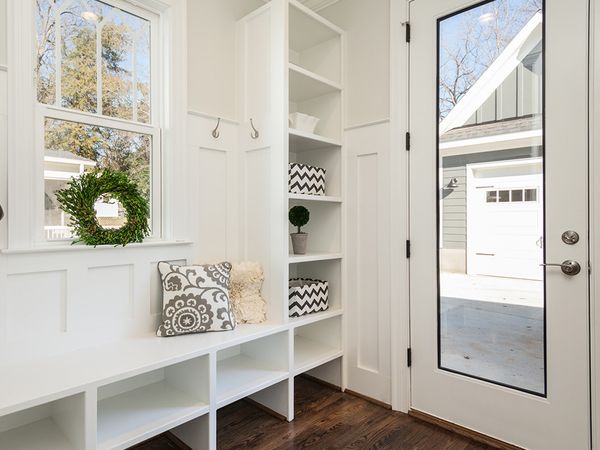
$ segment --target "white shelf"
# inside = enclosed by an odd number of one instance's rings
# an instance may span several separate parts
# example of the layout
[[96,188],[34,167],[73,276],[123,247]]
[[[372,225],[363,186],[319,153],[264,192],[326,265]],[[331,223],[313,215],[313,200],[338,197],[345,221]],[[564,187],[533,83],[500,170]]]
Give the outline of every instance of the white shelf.
[[296,51],[300,51],[308,49],[326,41],[340,37],[342,30],[313,11],[295,0],[291,0],[289,11],[290,34],[289,38],[291,48]]
[[307,262],[320,261],[342,259],[342,253],[308,253],[304,255],[299,255],[289,254],[289,263],[291,264]]
[[292,63],[289,63],[289,93],[290,101],[295,102],[301,102],[328,94],[338,92],[342,89],[339,84],[325,78]]
[[342,201],[341,197],[333,196],[320,196],[316,195],[298,194],[289,193],[288,197],[290,200],[311,201],[320,202],[341,203]]
[[75,450],[75,448],[49,417],[42,420],[26,425],[0,433],[0,449],[53,450]]
[[320,342],[315,341],[299,335],[296,335],[294,339],[294,375],[298,375],[332,360],[340,357],[344,354],[341,349],[332,347]]
[[295,129],[289,128],[289,151],[295,153],[305,151],[309,151],[329,147],[341,147],[341,142],[337,140],[311,133]]
[[188,394],[174,388],[164,381],[160,381],[98,402],[98,449],[122,449],[143,441],[153,436],[207,413],[209,409],[208,405]]
[[293,326],[295,328],[317,322],[342,315],[344,310],[340,309],[331,309],[331,308],[325,311],[309,314],[298,317],[290,317],[289,321]]
[[254,359],[242,354],[234,356],[217,362],[217,409],[252,394],[288,378],[289,374],[287,371],[274,368],[270,369],[267,362]]

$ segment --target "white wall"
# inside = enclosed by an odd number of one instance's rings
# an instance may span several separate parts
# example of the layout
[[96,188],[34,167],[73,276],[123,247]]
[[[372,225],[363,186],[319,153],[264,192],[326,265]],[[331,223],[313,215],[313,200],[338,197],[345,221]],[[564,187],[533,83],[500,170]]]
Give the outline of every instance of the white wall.
[[346,126],[352,126],[389,118],[389,66],[389,49],[390,39],[389,34],[390,0],[342,0],[327,8],[319,11],[319,13],[346,31],[345,80],[346,94]]
[[[98,248],[74,247],[48,249],[0,251],[0,365],[16,360],[57,353],[155,330],[162,311],[162,297],[156,266],[162,260],[186,262],[192,259],[193,247],[184,243],[169,243],[134,245],[123,248]],[[185,0],[172,0],[173,39],[176,47],[184,50],[170,55],[169,66],[174,68],[172,76],[173,83],[183,87],[181,94],[170,99],[168,107],[173,116],[164,130],[165,142],[172,143],[172,150],[166,156],[165,173],[171,181],[166,190],[170,235],[174,239],[188,239],[191,198],[196,197],[187,190],[187,179],[195,173],[190,173],[187,155],[185,126],[187,110],[186,93],[187,80],[186,59]],[[7,179],[7,118],[14,110],[7,110],[7,75],[13,68],[8,66],[8,72],[0,68],[0,200],[8,216],[20,202],[15,202],[12,207],[6,203]],[[6,249],[7,218],[0,223],[0,249]],[[4,38],[0,38],[1,55],[6,55]],[[5,20],[0,25],[0,35],[5,36]],[[5,7],[5,0],[0,0],[0,6]],[[20,5],[19,1],[13,0],[12,5]],[[0,18],[6,17],[3,11]]]
[[390,0],[342,0],[318,12],[346,31],[344,75],[345,79],[346,129],[344,140],[347,152],[347,260],[348,276],[346,317],[348,322],[346,350],[347,388],[388,404],[392,403],[391,335],[390,322],[392,302],[390,290],[390,160],[390,67],[389,58],[390,36]]
[[236,111],[236,21],[263,4],[262,0],[188,0],[188,77],[189,109],[210,114],[219,117],[238,119]]
[[6,19],[6,0],[0,0],[0,65],[6,65],[6,26],[7,28]]

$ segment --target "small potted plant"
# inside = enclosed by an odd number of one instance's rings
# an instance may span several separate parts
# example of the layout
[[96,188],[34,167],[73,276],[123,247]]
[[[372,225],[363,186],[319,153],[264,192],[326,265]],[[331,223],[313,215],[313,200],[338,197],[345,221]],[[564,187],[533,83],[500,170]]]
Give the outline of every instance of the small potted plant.
[[303,206],[298,205],[293,207],[289,211],[289,220],[292,225],[296,226],[298,230],[297,233],[291,233],[292,245],[294,254],[302,255],[306,253],[306,246],[308,234],[301,231],[301,227],[305,225],[309,222],[310,216],[309,210]]

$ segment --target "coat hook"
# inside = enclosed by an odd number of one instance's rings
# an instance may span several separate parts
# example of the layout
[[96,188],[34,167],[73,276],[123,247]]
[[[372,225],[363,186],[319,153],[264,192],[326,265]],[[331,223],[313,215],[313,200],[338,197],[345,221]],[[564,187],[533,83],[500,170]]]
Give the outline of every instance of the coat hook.
[[253,123],[253,119],[251,118],[250,118],[250,124],[252,128],[253,132],[252,130],[251,135],[252,139],[258,139],[260,135],[259,131],[256,129]]
[[220,118],[218,118],[216,127],[213,129],[212,134],[213,138],[218,139],[220,136],[219,128],[220,124]]

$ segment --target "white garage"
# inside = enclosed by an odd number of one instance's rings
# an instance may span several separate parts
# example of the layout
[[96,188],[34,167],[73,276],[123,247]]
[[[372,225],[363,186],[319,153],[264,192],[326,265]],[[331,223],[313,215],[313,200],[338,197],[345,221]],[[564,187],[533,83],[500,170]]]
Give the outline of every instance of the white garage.
[[481,275],[538,280],[542,280],[543,246],[543,166],[542,157],[516,160],[475,164],[467,164],[467,274],[472,275]]

